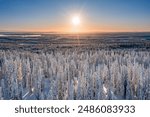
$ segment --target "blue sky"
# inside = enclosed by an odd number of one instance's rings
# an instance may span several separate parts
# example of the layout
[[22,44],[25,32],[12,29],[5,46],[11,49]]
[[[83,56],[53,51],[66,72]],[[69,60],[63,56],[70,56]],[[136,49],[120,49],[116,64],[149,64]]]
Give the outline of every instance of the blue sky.
[[121,31],[125,32],[132,31],[150,31],[150,0],[0,0],[0,31],[61,31],[65,30],[65,31],[69,30],[71,26],[70,21],[70,17],[74,14],[79,14],[81,18],[81,31],[112,31],[117,32]]

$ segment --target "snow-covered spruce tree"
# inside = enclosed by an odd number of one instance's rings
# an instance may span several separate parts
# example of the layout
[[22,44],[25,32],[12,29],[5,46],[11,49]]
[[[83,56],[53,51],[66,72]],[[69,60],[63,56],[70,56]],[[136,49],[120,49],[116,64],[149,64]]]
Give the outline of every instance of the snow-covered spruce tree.
[[20,61],[18,57],[17,61],[18,63],[17,68],[18,66],[17,70],[17,74],[18,86],[18,99],[22,99],[22,98],[23,94],[22,96],[23,92],[23,84],[22,86],[23,82],[22,67],[22,64],[21,59]]
[[4,99],[3,98],[2,91],[2,87],[0,87],[0,100]]
[[59,50],[59,49],[54,52],[39,53],[27,52],[26,51],[20,52],[15,50],[9,51],[0,51],[0,60],[2,60],[2,65],[0,62],[0,71],[1,75],[0,78],[1,96],[4,99],[150,99],[149,88],[150,80],[149,75],[150,77],[150,53],[147,51],[121,50],[120,49],[110,50],[95,50],[85,49],[84,51],[81,49],[73,49]]

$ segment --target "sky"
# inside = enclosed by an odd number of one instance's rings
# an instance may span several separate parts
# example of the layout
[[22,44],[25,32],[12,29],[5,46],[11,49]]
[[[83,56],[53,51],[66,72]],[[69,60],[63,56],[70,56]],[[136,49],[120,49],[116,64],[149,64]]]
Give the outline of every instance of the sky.
[[[150,31],[150,0],[0,0],[0,31],[7,31],[14,32],[12,31],[38,32],[71,32],[75,31],[82,32],[141,32]],[[77,26],[72,25],[72,19],[74,16],[78,16],[80,20],[80,24]]]

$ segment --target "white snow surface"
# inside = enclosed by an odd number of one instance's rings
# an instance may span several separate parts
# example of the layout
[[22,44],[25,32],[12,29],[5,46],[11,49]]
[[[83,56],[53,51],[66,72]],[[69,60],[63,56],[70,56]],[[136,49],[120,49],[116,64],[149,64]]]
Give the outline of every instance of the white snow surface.
[[16,50],[12,50],[8,51],[0,50],[0,99],[15,99],[24,100],[22,99],[31,100],[94,100],[98,100],[105,99],[103,100],[118,99],[138,99],[142,100],[146,99],[150,99],[150,52],[146,51],[122,50],[85,50],[83,51],[79,49],[69,49],[65,50],[59,50],[47,52],[35,53],[27,51],[21,52]]

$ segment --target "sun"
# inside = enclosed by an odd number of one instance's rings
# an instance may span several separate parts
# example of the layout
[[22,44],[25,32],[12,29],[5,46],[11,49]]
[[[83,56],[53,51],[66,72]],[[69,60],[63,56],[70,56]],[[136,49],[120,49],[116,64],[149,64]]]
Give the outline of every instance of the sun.
[[72,23],[74,26],[78,26],[80,23],[80,17],[78,16],[73,16],[72,19]]

